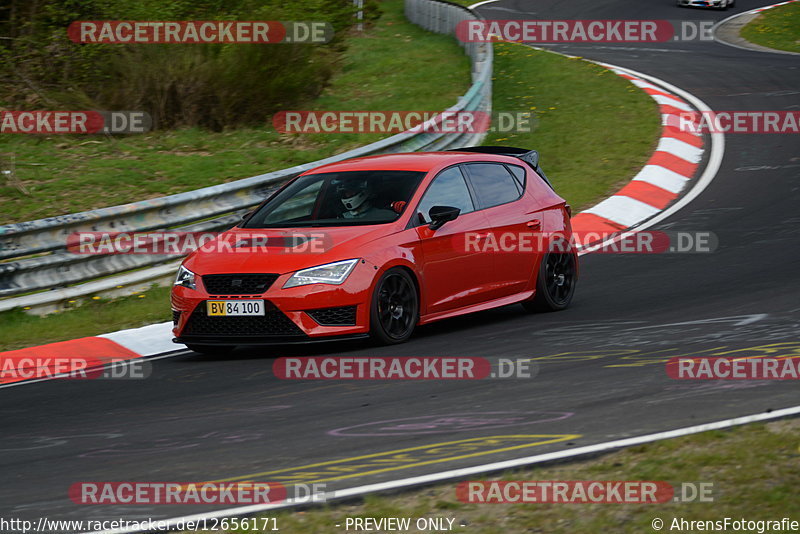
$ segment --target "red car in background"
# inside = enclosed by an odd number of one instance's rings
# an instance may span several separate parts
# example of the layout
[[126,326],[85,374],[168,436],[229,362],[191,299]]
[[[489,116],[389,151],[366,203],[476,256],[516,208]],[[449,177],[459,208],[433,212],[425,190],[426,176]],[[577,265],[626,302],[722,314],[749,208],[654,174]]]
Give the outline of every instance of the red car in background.
[[522,235],[571,236],[569,205],[557,195],[541,170],[538,152],[505,147],[474,147],[445,152],[393,154],[352,159],[307,171],[283,186],[243,219],[242,223],[188,256],[180,267],[171,295],[175,340],[198,352],[223,352],[239,345],[257,345],[371,336],[382,344],[401,343],[411,337],[416,325],[519,302],[529,310],[561,310],[570,304],[578,275],[577,254],[563,243],[532,246],[537,241],[517,239]]

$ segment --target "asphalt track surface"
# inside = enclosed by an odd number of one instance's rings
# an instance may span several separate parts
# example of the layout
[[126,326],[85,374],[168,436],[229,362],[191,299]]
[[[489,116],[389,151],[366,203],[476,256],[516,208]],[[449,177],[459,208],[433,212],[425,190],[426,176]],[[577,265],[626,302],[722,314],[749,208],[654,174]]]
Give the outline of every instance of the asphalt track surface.
[[[189,353],[154,361],[151,379],[136,381],[53,381],[4,389],[0,441],[0,516],[26,518],[167,518],[201,511],[195,506],[77,506],[66,497],[69,486],[78,481],[195,481],[242,477],[252,480],[280,480],[275,474],[253,475],[280,470],[292,480],[327,480],[329,490],[569,448],[799,405],[797,381],[696,382],[670,380],[663,361],[671,356],[744,350],[736,355],[753,355],[770,345],[780,355],[800,353],[800,282],[800,149],[796,135],[727,135],[724,159],[714,182],[692,203],[654,228],[714,232],[720,240],[719,250],[707,255],[584,255],[582,273],[573,307],[561,313],[530,315],[513,306],[423,327],[407,345],[377,348],[357,342],[241,351],[223,359]],[[555,50],[631,68],[662,79],[696,95],[715,110],[796,110],[800,101],[800,59],[796,56],[745,51],[713,42],[669,43],[654,45],[552,45]],[[271,371],[274,356],[309,355],[533,357],[540,366],[534,379],[469,381],[291,382],[276,380]],[[741,0],[727,12],[677,8],[672,1],[604,0],[538,1],[506,0],[477,8],[486,18],[717,20],[767,3]],[[476,441],[474,450],[460,443],[388,456],[382,473],[364,455],[490,436],[519,436]],[[325,467],[296,469],[338,459],[345,468],[334,474]],[[434,458],[428,465],[407,466]]]

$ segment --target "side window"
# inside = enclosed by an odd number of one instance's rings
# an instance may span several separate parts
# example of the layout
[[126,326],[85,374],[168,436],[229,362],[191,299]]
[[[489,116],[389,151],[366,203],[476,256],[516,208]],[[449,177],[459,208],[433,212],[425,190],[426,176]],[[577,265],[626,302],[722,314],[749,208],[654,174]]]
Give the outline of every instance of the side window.
[[521,193],[525,190],[526,177],[525,170],[521,167],[514,165],[507,165],[506,168],[510,170],[513,175]]
[[475,189],[481,210],[516,200],[521,196],[515,177],[502,164],[488,163],[476,163],[466,165],[470,180]]
[[417,211],[419,220],[429,224],[430,220],[428,213],[432,206],[448,206],[460,208],[462,214],[474,211],[474,206],[463,176],[458,167],[452,167],[443,171],[435,177],[431,185],[425,193],[419,204]]

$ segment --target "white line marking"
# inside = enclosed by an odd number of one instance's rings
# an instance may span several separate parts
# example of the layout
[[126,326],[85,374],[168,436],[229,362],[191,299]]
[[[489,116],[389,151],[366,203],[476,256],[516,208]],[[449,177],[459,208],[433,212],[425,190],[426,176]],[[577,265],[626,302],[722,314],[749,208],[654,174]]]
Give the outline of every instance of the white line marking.
[[678,157],[691,163],[698,163],[702,160],[703,149],[687,143],[675,138],[669,137],[662,137],[659,142],[656,149],[657,152],[666,152]]
[[[765,413],[761,413],[629,438],[622,439],[576,448],[481,465],[418,476],[338,490],[324,495],[327,501],[352,497],[366,494],[419,485],[427,485],[452,479],[459,479],[488,472],[518,468],[534,464],[594,453],[720,429],[756,422],[791,416],[800,414],[800,406],[795,406]],[[283,503],[246,506],[163,520],[170,526],[197,520],[246,515],[304,504],[308,501],[298,502],[288,501]],[[134,529],[129,530],[119,529],[98,532],[90,534],[125,534],[143,531]]]
[[468,5],[468,9],[474,10],[476,8],[480,6],[500,1],[501,0],[483,0],[485,1],[478,2],[469,6]]
[[124,330],[96,336],[106,338],[132,351],[144,356],[159,354],[167,351],[184,349],[184,345],[176,344],[172,342],[172,322],[165,322],[163,323],[153,324],[138,328]]
[[660,209],[630,197],[617,194],[604,200],[598,204],[582,212],[596,215],[626,227],[630,227],[651,217],[658,213]]
[[689,179],[682,175],[663,167],[655,165],[646,165],[633,180],[646,182],[675,194],[679,193],[686,185]]

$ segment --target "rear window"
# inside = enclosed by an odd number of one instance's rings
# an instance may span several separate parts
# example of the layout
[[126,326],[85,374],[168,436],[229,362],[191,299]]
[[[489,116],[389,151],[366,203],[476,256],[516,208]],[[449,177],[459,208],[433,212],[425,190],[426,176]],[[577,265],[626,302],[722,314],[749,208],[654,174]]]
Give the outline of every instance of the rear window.
[[465,166],[477,195],[480,207],[484,209],[514,201],[521,197],[521,192],[517,180],[504,165],[491,163],[470,163]]
[[526,179],[526,175],[525,171],[522,167],[514,165],[507,165],[506,167],[511,171],[513,175],[521,193],[524,191],[525,187]]

